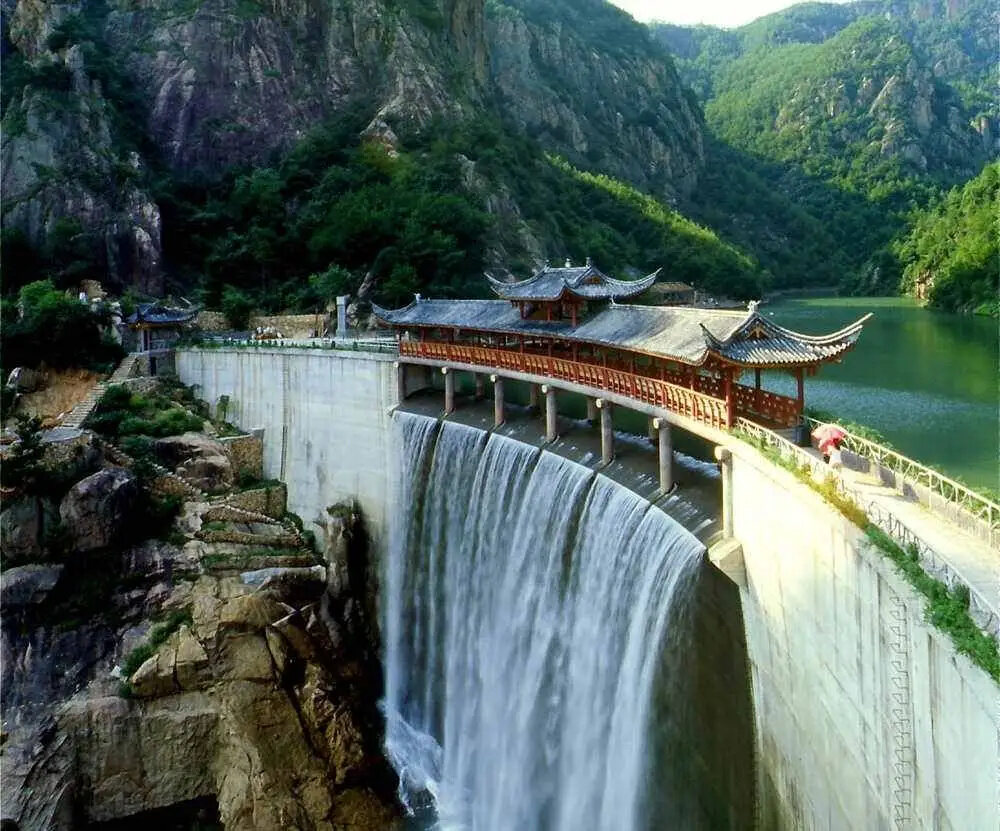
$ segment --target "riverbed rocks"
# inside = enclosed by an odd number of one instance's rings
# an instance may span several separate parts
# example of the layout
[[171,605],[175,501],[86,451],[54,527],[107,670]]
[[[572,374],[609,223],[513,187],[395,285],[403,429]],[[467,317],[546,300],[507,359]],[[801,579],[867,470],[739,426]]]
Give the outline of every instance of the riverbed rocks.
[[133,474],[122,468],[109,468],[90,475],[72,486],[60,504],[59,513],[62,524],[75,551],[83,552],[104,548],[121,539],[127,528],[129,513],[139,497],[139,486]]

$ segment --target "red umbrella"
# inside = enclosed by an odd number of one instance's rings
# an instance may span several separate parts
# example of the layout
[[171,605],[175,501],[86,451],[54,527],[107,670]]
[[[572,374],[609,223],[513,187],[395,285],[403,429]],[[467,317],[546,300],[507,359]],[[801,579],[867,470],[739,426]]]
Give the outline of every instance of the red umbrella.
[[814,439],[816,439],[819,450],[824,453],[828,453],[829,449],[837,447],[847,434],[845,430],[839,426],[834,424],[823,424],[816,428],[811,434]]

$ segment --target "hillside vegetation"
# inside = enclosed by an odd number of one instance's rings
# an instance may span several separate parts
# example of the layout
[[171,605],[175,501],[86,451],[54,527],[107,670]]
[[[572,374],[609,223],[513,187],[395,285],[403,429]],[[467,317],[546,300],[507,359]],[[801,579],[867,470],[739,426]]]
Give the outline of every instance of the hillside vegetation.
[[753,252],[764,266],[781,275],[778,285],[837,284],[852,292],[890,293],[913,285],[904,280],[897,240],[951,188],[974,177],[995,152],[998,107],[989,87],[994,73],[990,32],[997,11],[980,0],[947,3],[876,0],[842,5],[804,3],[734,30],[653,24],[654,34],[674,52],[679,72],[701,98],[711,138],[707,142],[705,185],[692,198],[691,212]]

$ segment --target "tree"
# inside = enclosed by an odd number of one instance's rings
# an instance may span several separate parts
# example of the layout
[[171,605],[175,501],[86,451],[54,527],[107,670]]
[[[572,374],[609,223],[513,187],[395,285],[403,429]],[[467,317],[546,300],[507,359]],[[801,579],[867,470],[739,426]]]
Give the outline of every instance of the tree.
[[231,285],[226,285],[223,290],[221,308],[230,326],[241,331],[248,329],[250,317],[254,309],[253,299],[247,294]]

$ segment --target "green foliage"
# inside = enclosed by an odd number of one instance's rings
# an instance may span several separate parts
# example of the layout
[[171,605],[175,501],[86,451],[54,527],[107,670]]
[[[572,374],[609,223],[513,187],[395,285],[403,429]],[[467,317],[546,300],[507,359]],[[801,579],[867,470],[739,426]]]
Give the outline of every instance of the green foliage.
[[954,188],[940,204],[918,216],[910,232],[897,242],[895,251],[903,265],[904,288],[912,292],[920,283],[930,286],[928,298],[931,306],[950,311],[981,310],[996,316],[998,291],[1000,287],[1000,246],[998,242],[1000,207],[1000,161],[984,168],[981,174],[961,188]]
[[244,331],[249,328],[249,321],[254,309],[254,301],[249,295],[230,285],[226,285],[223,289],[221,304],[221,308],[230,326],[235,330]]
[[19,366],[36,367],[43,363],[54,368],[80,366],[108,372],[125,354],[121,347],[102,333],[102,328],[111,325],[107,310],[95,312],[87,306],[57,290],[50,280],[28,283],[20,289],[16,306],[8,300],[4,302],[4,324],[0,333],[0,351],[5,369]]
[[164,621],[152,627],[146,641],[134,648],[124,660],[121,669],[123,677],[130,678],[146,660],[153,656],[161,645],[183,625],[191,625],[192,619],[190,610],[176,610],[169,613]]
[[965,654],[990,675],[995,681],[1000,682],[1000,655],[996,638],[982,632],[969,615],[969,589],[960,583],[951,590],[942,582],[928,575],[920,565],[918,554],[915,550],[904,550],[879,528],[870,523],[866,529],[867,537],[880,551],[890,558],[907,579],[928,601],[925,614],[929,622],[948,634],[958,651]]
[[42,461],[44,450],[41,439],[41,420],[37,417],[30,417],[24,414],[19,414],[16,419],[15,433],[16,439],[8,455],[0,468],[0,479],[4,488],[12,488],[31,493],[34,489],[43,473]]
[[[129,437],[164,437],[189,432],[200,432],[204,426],[204,417],[192,413],[161,392],[147,396],[133,395],[122,385],[111,385],[105,391],[87,422],[87,427],[107,437],[114,439]],[[128,444],[129,450],[123,441],[123,450],[132,456],[134,451],[140,454],[137,458],[146,458],[142,448],[149,449],[147,443],[135,441]]]

